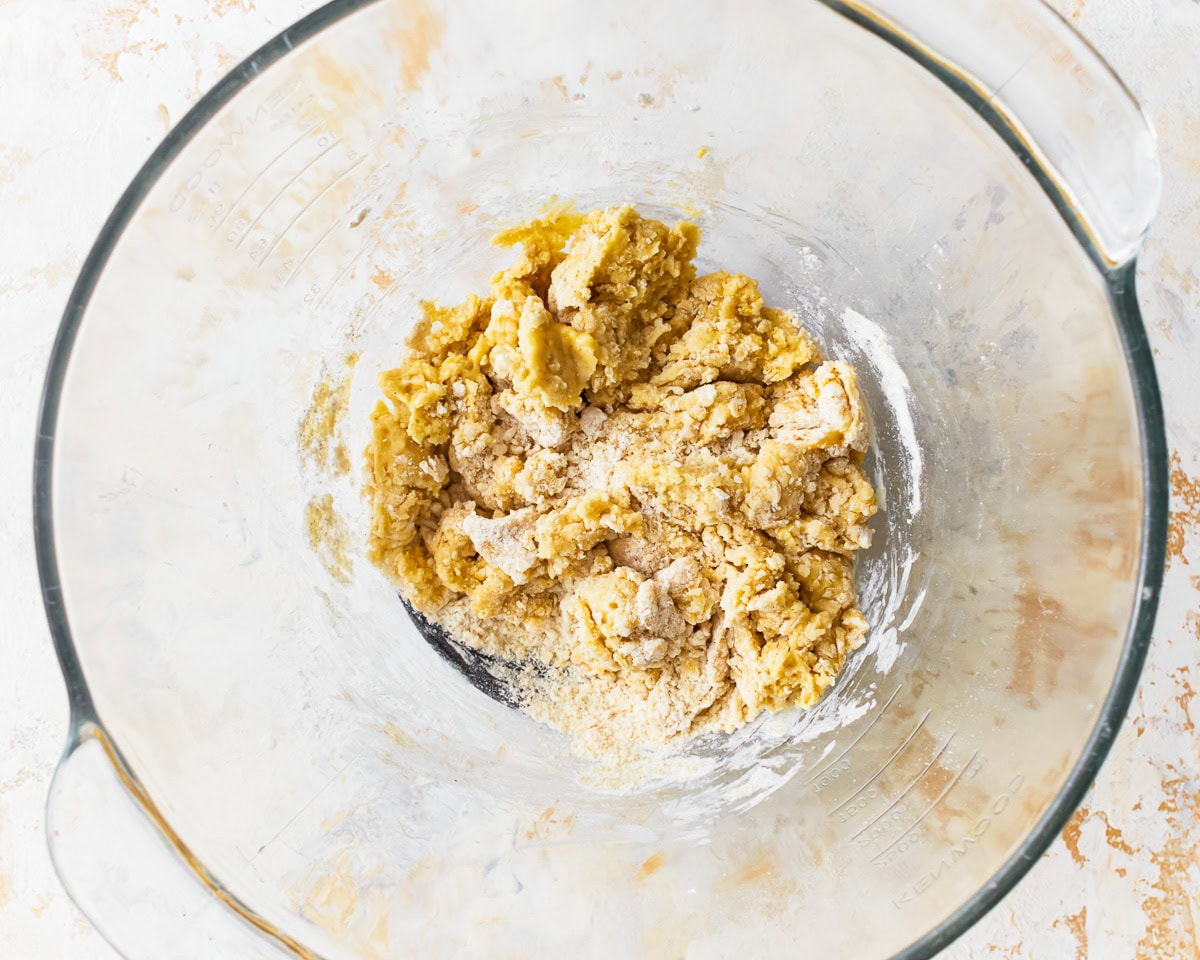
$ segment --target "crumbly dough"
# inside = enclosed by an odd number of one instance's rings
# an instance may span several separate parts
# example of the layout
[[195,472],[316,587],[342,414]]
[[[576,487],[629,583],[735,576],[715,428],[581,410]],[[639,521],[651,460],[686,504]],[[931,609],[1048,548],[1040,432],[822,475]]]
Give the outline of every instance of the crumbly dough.
[[867,632],[853,584],[852,553],[868,544],[876,497],[860,464],[868,437],[854,369],[842,361],[823,361],[817,344],[789,312],[765,307],[754,279],[724,272],[694,275],[699,228],[685,221],[670,227],[622,206],[581,215],[563,207],[499,235],[498,244],[521,248],[514,265],[493,277],[490,294],[448,309],[429,303],[399,366],[379,376],[384,397],[372,413],[373,439],[367,451],[368,494],[373,502],[370,555],[400,586],[406,600],[458,640],[503,662],[526,710],[571,734],[584,754],[606,756],[634,741],[656,743],[707,729],[732,730],[764,711],[815,704]]

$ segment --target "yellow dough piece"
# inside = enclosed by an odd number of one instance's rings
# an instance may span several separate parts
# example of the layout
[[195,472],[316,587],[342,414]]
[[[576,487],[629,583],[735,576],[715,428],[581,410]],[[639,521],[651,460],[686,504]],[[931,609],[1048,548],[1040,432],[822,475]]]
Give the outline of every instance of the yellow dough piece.
[[537,296],[529,296],[523,305],[518,324],[518,341],[525,368],[516,383],[520,392],[534,396],[546,406],[563,411],[572,411],[582,404],[581,393],[598,365],[597,342],[588,334],[556,321]]

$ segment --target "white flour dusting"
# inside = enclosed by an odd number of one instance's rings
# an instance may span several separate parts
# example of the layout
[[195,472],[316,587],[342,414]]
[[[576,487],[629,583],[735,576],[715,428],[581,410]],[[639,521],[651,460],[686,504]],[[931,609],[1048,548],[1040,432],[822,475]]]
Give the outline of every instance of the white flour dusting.
[[922,453],[917,441],[915,426],[909,405],[910,385],[883,330],[871,320],[847,307],[843,314],[843,323],[846,332],[863,354],[865,359],[877,373],[879,386],[887,399],[889,408],[893,411],[901,445],[910,476],[908,514],[913,519],[921,508],[921,484],[923,469]]

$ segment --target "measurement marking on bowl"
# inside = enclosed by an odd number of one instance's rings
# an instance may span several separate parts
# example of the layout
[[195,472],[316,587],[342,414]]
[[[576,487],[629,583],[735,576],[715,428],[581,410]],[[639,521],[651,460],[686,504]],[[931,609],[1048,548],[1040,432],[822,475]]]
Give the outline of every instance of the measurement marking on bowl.
[[327,300],[335,287],[361,257],[369,251],[372,251],[378,247],[378,239],[374,242],[366,242],[349,262],[339,269],[323,294],[316,304],[316,308],[320,308],[323,303]]
[[876,864],[895,846],[911,834],[940,803],[959,782],[972,765],[979,755],[979,751],[975,751],[957,774],[930,805],[909,827],[899,834],[870,861]]
[[234,244],[235,248],[239,248],[246,238],[251,234],[262,218],[279,198],[302,176],[316,163],[323,157],[341,143],[343,138],[337,138],[312,158],[294,175],[285,183],[253,220]]
[[[406,227],[403,223],[397,222],[392,224],[377,236],[372,243],[359,251],[352,260],[336,273],[333,279],[316,304],[314,309],[319,309],[328,298],[336,286],[344,277],[363,254],[368,252],[372,253],[384,246],[384,242],[394,233]],[[376,306],[400,285],[395,282],[378,301],[374,301],[367,309],[368,313],[373,312]],[[367,316],[362,316],[351,327],[351,333],[357,332],[365,321]],[[399,200],[391,202],[394,207]]]
[[364,314],[353,324],[351,329],[353,333],[357,333],[363,329],[367,322],[391,295],[402,284],[402,279],[398,279],[392,283],[376,301],[369,306]]
[[353,162],[350,166],[340,173],[308,201],[273,239],[264,252],[259,262],[259,268],[261,269],[277,245],[302,216],[324,195],[348,174],[366,160],[365,156]]
[[228,218],[240,205],[249,192],[276,163],[294,147],[307,138],[319,126],[320,120],[311,125],[294,140],[290,143],[262,168],[242,191],[224,214],[211,229],[215,232],[225,223]]
[[845,756],[873,727],[882,717],[902,688],[902,684],[897,687],[863,731],[833,760],[823,768],[801,784],[802,787],[810,784],[831,771]]
[[335,783],[339,780],[352,764],[358,761],[361,755],[356,753],[332,775],[323,786],[316,791],[306,803],[280,827],[272,836],[259,846],[256,852],[247,862],[251,864],[289,828],[307,810]]
[[[284,288],[292,281],[319,246],[336,228],[346,221],[349,217],[371,194],[386,187],[396,179],[381,181],[381,182],[372,186],[349,204],[345,212],[326,229],[309,248],[283,283]],[[390,165],[385,161],[365,178],[369,182]]]
[[892,811],[904,798],[924,777],[948,748],[956,734],[952,732],[917,776],[892,802],[892,803],[875,818],[864,826],[860,831],[852,836],[852,840],[856,839],[868,830],[881,819]]
[[932,710],[927,710],[910,733],[896,750],[875,773],[848,797],[830,811],[831,816],[839,811],[853,801],[879,777],[887,770],[890,765],[909,744],[924,725],[931,714]]

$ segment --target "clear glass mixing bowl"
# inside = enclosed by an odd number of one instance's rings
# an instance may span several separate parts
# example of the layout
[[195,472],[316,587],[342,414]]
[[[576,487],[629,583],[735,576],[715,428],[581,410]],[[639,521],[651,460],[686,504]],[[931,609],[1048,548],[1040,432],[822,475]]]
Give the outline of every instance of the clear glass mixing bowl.
[[[1046,848],[1092,779],[1126,710],[1149,639],[1165,544],[1166,458],[1154,370],[1133,294],[1134,259],[1158,198],[1154,140],[1135,103],[1095,53],[1047,8],[1029,1],[730,2],[337,2],[312,14],[240,66],[185,118],[149,161],[107,222],[70,300],[50,367],[37,454],[36,526],[45,601],[73,703],[72,736],[48,803],[52,853],[71,895],[129,958],[770,956],[929,957],[992,906]],[[768,302],[796,309],[834,354],[859,365],[875,430],[871,468],[886,505],[858,573],[872,638],[816,710],[775,714],[736,734],[688,743],[629,793],[608,792],[562,737],[480,693],[416,634],[393,588],[361,557],[365,510],[338,446],[358,460],[378,370],[395,361],[422,297],[455,299],[480,288],[506,255],[487,242],[500,224],[528,217],[555,194],[586,207],[629,201],[660,217],[692,216],[703,226],[702,261],[760,277]]]

